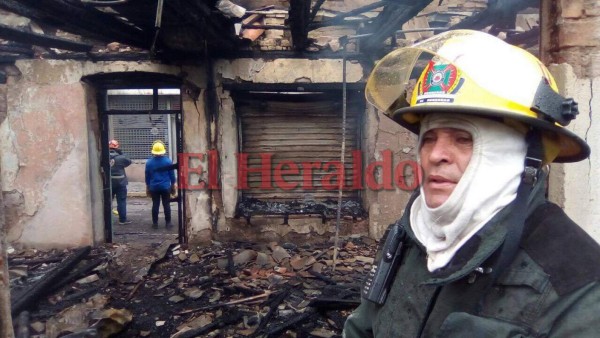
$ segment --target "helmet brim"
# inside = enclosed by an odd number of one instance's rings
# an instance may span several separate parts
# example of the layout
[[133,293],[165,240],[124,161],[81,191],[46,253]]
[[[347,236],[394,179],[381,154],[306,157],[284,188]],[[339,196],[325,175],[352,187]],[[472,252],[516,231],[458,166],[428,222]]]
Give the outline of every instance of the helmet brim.
[[562,163],[575,162],[583,160],[589,157],[591,151],[589,146],[585,141],[575,134],[567,129],[556,125],[547,121],[530,117],[520,114],[514,114],[514,112],[495,109],[487,109],[479,107],[459,106],[441,106],[437,107],[433,106],[417,106],[398,109],[392,115],[392,119],[415,134],[419,134],[420,122],[413,123],[409,123],[405,118],[407,114],[419,115],[423,115],[431,113],[456,114],[474,115],[480,117],[487,117],[498,118],[501,122],[505,119],[512,119],[538,129],[552,138],[557,139],[559,146],[559,152],[556,158],[552,162]]

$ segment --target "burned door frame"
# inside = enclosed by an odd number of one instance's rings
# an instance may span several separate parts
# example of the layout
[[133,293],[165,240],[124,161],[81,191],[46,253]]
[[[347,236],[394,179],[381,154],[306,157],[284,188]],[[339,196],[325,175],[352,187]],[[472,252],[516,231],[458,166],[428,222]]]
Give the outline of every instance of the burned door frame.
[[[176,150],[178,155],[183,153],[183,114],[182,103],[183,83],[182,79],[171,75],[152,73],[138,73],[99,74],[86,77],[84,80],[91,83],[96,89],[96,96],[100,125],[101,159],[103,194],[103,209],[105,242],[112,243],[113,239],[112,212],[111,205],[112,196],[109,176],[110,171],[108,141],[109,121],[109,115],[125,115],[156,114],[175,115]],[[106,105],[107,92],[112,89],[149,89],[153,91],[152,110],[109,110]],[[178,110],[158,110],[158,89],[180,89]],[[187,242],[184,216],[186,212],[185,207],[185,190],[178,185],[178,238],[180,243]]]
[[[317,97],[339,103],[339,110],[341,115],[343,100],[343,89],[341,83],[333,83],[331,84],[270,84],[266,85],[262,84],[242,84],[224,85],[224,89],[229,89],[236,107],[236,115],[238,122],[238,152],[243,152],[243,141],[242,110],[237,107],[240,102],[254,99],[260,101],[260,95],[285,97],[283,95],[291,95],[306,94],[307,99],[311,95]],[[356,122],[355,133],[353,137],[355,141],[355,148],[362,151],[363,146],[362,144],[363,122],[366,104],[364,98],[364,84],[358,83],[348,86],[347,93],[347,97],[352,97],[355,104],[352,109],[355,113]],[[351,193],[351,199],[355,199],[362,204],[362,189],[359,189],[355,194]],[[243,191],[238,196],[237,206],[241,202],[245,195]],[[242,216],[236,210],[236,217]],[[345,163],[353,163],[350,161],[346,158]],[[334,193],[337,197],[337,188]],[[314,200],[324,200],[322,199],[316,198]]]

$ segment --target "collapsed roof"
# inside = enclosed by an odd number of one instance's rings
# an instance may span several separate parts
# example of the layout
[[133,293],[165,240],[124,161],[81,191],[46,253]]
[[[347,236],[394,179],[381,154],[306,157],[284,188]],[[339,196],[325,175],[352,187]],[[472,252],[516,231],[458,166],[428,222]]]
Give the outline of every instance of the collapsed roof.
[[0,61],[5,63],[24,58],[103,59],[137,59],[152,58],[167,62],[215,57],[263,56],[275,53],[287,53],[303,56],[316,53],[335,52],[343,48],[352,39],[352,48],[345,48],[350,52],[380,55],[406,41],[410,42],[442,30],[465,28],[490,30],[496,34],[502,32],[511,43],[536,45],[539,34],[539,26],[531,20],[520,20],[519,15],[538,12],[539,0],[383,0],[288,0],[82,0],[3,0],[0,4]]

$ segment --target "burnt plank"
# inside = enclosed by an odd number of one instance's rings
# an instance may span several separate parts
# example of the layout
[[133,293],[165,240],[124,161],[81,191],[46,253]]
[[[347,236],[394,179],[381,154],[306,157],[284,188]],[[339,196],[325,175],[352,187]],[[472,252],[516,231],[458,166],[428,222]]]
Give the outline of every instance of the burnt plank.
[[382,49],[384,41],[388,38],[393,36],[398,29],[401,29],[402,25],[414,17],[432,2],[434,0],[413,0],[409,1],[397,2],[388,1],[382,12],[377,17],[372,24],[367,28],[374,33],[367,39],[361,42],[361,50],[372,52],[380,51]]
[[73,41],[65,39],[26,31],[22,29],[0,24],[0,38],[11,41],[24,43],[49,48],[55,48],[79,52],[89,52],[93,47],[92,45]]
[[326,310],[339,309],[337,310],[346,309],[352,309],[357,307],[360,303],[360,299],[343,299],[327,297],[318,297],[320,298],[313,299],[309,302],[308,306],[316,308],[320,310],[324,309]]
[[48,273],[34,285],[25,291],[26,292],[13,302],[11,308],[11,313],[14,315],[18,314],[22,311],[34,306],[46,293],[51,291],[53,286],[59,281],[80,261],[92,251],[90,245],[77,250],[52,271]]
[[296,50],[304,50],[308,44],[308,25],[310,21],[310,0],[290,0],[289,19],[288,20],[292,37],[293,48]]
[[270,338],[275,337],[280,337],[283,332],[290,327],[298,325],[307,320],[315,314],[315,311],[309,310],[304,313],[298,316],[292,316],[292,319],[280,325],[273,328],[269,329],[266,336]]
[[539,0],[496,0],[494,1],[489,1],[487,8],[479,13],[465,19],[450,28],[451,29],[481,29],[490,25],[492,25],[503,28],[514,28],[517,13],[522,10],[529,7],[539,7]]
[[388,1],[380,1],[343,13],[339,14],[331,19],[321,22],[317,23],[311,23],[309,27],[312,30],[321,27],[341,24],[347,17],[358,15],[384,6],[390,2]]
[[67,1],[61,0],[19,0],[20,6],[14,6],[14,0],[4,0],[0,3],[0,7],[6,6],[6,3],[12,3],[10,7],[14,9],[14,13],[34,19],[68,32],[105,41],[117,41],[134,46],[141,47],[149,47],[152,40],[153,32],[144,32],[139,28],[121,21],[114,16],[83,5],[76,6]]

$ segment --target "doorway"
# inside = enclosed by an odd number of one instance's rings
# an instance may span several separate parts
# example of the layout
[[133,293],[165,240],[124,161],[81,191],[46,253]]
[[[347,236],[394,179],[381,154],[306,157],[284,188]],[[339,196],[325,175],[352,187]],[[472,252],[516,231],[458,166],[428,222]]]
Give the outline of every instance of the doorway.
[[[181,243],[185,242],[183,192],[180,188],[170,199],[172,227],[166,227],[162,204],[160,208],[158,227],[154,227],[151,214],[152,198],[146,195],[145,170],[146,161],[152,156],[151,149],[155,141],[160,140],[165,146],[166,152],[164,156],[169,158],[173,164],[166,171],[172,171],[177,178],[178,167],[177,160],[178,156],[183,150],[183,133],[180,88],[157,86],[150,87],[108,88],[100,91],[98,99],[101,128],[103,187],[104,220],[105,238],[107,242],[151,242],[170,238]],[[132,223],[122,224],[116,201],[113,197],[113,190],[111,186],[111,158],[109,146],[109,140],[118,140],[120,150],[132,163],[125,168],[127,179],[126,218]]]

